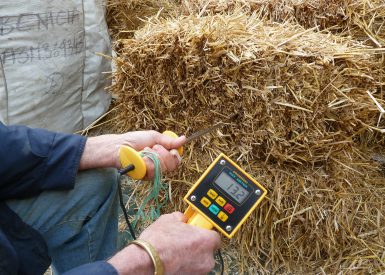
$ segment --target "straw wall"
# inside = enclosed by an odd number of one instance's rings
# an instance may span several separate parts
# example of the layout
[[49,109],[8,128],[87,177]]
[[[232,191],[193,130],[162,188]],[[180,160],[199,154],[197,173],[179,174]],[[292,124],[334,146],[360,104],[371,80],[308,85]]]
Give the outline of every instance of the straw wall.
[[119,0],[107,0],[107,22],[110,29],[111,35],[114,40],[124,38],[132,37],[134,32],[139,28],[143,26],[148,19],[154,16],[156,17],[171,16],[176,15],[177,11],[176,1],[172,0],[129,0],[125,1]]

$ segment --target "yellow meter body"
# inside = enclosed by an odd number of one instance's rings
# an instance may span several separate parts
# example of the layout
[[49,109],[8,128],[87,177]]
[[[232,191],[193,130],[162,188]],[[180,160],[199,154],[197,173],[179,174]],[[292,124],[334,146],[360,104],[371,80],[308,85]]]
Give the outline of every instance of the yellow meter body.
[[214,227],[227,237],[232,238],[253,211],[267,194],[267,190],[229,158],[222,153],[214,161],[187,193],[183,200],[189,204],[185,214],[188,218],[188,223],[203,228],[210,229]]

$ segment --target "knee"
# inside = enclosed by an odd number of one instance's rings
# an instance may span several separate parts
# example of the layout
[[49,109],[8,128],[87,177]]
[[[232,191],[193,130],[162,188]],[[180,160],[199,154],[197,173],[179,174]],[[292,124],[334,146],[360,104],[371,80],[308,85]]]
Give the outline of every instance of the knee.
[[76,183],[75,188],[76,190],[76,185],[79,185],[86,189],[86,192],[81,192],[88,198],[86,199],[94,200],[97,198],[105,200],[111,199],[115,198],[117,192],[118,184],[118,174],[116,169],[110,168],[105,168],[103,169],[96,169],[81,171],[78,175],[76,179]]

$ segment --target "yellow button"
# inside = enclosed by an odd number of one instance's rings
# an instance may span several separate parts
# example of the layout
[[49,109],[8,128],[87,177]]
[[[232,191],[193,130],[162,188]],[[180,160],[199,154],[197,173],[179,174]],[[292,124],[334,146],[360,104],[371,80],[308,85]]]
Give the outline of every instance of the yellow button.
[[207,193],[207,194],[211,199],[215,199],[218,195],[217,192],[216,192],[212,189],[210,189]]
[[218,215],[218,217],[221,221],[225,222],[228,218],[228,215],[226,214],[222,211],[220,211]]
[[206,207],[210,206],[211,203],[210,200],[205,197],[203,197],[200,202]]
[[216,203],[217,201],[218,205],[223,206],[225,205],[226,201],[227,200],[223,199],[220,195],[216,200]]

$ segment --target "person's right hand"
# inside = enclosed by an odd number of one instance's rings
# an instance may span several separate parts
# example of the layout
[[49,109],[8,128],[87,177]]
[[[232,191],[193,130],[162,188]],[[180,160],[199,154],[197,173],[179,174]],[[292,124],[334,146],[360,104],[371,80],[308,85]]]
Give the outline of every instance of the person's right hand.
[[[120,157],[119,152],[122,145],[128,146],[138,151],[145,149],[156,153],[160,161],[161,168],[163,173],[174,171],[181,162],[181,158],[176,149],[182,146],[186,142],[186,137],[182,136],[175,138],[169,136],[155,131],[135,131],[117,135],[112,134],[93,137],[88,137],[79,166],[79,170],[95,168],[112,167],[121,168]],[[144,180],[151,180],[154,176],[154,163],[146,157],[144,157],[147,172]]]
[[[220,247],[221,240],[219,234],[212,230],[203,229],[185,223],[187,218],[180,212],[173,212],[175,213],[163,215],[146,229],[143,232],[138,238],[148,242],[156,249],[164,265],[166,274],[205,274],[212,270],[215,264],[214,255],[214,251]],[[152,263],[147,254],[140,248],[130,245],[113,257],[109,262],[118,270],[119,274],[129,274],[126,272],[139,271],[138,269],[134,269],[126,268],[122,265],[126,264],[127,266],[132,264],[132,256],[134,248],[137,253],[141,253],[141,260],[151,264],[152,268]],[[141,274],[150,273],[154,270],[142,270]],[[113,260],[117,255],[121,257],[120,261]],[[136,261],[136,265],[143,266],[143,263]],[[121,259],[126,258],[125,262]]]

